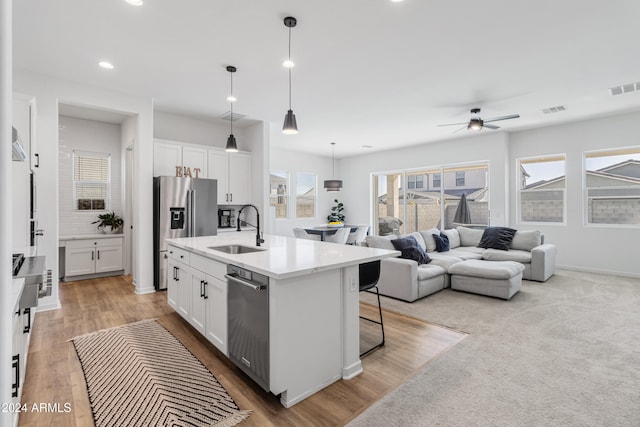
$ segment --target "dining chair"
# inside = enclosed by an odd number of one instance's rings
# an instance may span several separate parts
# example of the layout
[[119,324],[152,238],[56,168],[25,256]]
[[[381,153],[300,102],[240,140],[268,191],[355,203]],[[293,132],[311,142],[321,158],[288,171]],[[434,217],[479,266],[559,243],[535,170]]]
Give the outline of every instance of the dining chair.
[[345,228],[338,229],[336,233],[332,235],[329,235],[325,237],[325,241],[333,243],[346,244],[347,240],[349,237],[350,231],[351,231],[349,227],[345,227]]
[[314,235],[310,235],[305,229],[301,228],[293,228],[294,236],[297,238],[301,239],[314,240],[318,241],[320,240],[319,236]]
[[362,226],[357,228],[354,232],[350,233],[348,239],[346,243],[352,245],[361,245],[361,244],[365,239],[370,227],[368,226]]
[[359,265],[359,292],[365,292],[374,293],[371,289],[375,289],[375,293],[377,296],[379,315],[379,321],[366,317],[360,316],[361,319],[377,324],[381,326],[382,337],[382,341],[360,354],[360,358],[385,345],[385,337],[379,291],[377,285],[379,279],[380,273],[381,262],[378,260],[365,263]]

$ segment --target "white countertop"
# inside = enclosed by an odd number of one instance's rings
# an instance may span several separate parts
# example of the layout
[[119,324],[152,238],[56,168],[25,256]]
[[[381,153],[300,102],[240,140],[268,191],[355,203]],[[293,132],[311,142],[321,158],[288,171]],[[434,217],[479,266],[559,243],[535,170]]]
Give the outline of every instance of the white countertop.
[[236,265],[265,275],[277,279],[284,279],[320,271],[329,270],[400,255],[400,251],[395,251],[293,238],[273,235],[265,235],[261,251],[244,254],[229,254],[211,249],[207,247],[234,244],[255,247],[255,235],[251,233],[224,233],[223,235],[172,239],[166,240],[170,244],[220,262]]

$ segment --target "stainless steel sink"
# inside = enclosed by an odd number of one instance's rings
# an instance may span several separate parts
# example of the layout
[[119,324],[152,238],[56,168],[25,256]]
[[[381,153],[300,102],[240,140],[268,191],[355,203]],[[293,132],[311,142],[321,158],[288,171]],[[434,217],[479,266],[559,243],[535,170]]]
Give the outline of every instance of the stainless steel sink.
[[211,246],[207,248],[210,249],[230,254],[244,254],[267,250],[265,249],[235,244],[231,245]]

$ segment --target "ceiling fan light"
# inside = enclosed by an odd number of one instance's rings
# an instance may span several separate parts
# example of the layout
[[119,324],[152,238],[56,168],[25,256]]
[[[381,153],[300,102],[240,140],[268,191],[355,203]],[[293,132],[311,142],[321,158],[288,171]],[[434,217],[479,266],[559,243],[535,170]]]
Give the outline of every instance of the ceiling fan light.
[[337,180],[331,179],[333,180],[325,180],[324,183],[324,188],[328,191],[341,191],[339,190],[343,187],[343,183],[342,180]]
[[234,135],[230,134],[228,138],[226,143],[225,150],[227,152],[238,152],[238,149],[236,139]]
[[282,131],[284,134],[297,134],[298,132],[297,124],[295,115],[291,109],[289,109],[285,116],[285,118]]
[[483,126],[483,124],[482,120],[478,119],[471,119],[467,127],[469,130],[474,131],[478,131],[482,130]]

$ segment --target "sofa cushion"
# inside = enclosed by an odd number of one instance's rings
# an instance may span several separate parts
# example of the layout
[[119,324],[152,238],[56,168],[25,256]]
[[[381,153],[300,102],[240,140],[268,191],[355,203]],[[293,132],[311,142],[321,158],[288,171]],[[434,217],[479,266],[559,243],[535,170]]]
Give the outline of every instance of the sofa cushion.
[[427,247],[423,237],[421,233],[417,232],[413,232],[408,234],[400,236],[401,237],[410,237],[408,236],[414,237],[414,238],[418,244],[425,252],[427,251]]
[[458,231],[460,238],[460,246],[477,246],[481,240],[484,230],[482,229],[473,229],[465,227],[459,226],[455,229]]
[[514,261],[522,263],[530,263],[532,258],[530,251],[517,250],[513,249],[507,251],[492,249],[486,249],[482,255],[482,259],[486,260],[495,261]]
[[448,270],[449,274],[455,275],[453,274],[491,279],[508,279],[521,274],[525,267],[521,263],[506,261],[500,261],[492,262],[481,260],[469,260],[452,265]]
[[480,241],[476,246],[483,248],[490,248],[499,250],[508,251],[514,236],[517,230],[506,227],[487,227],[483,233]]
[[431,228],[431,229],[419,231],[422,236],[425,242],[426,246],[426,251],[429,252],[433,252],[437,250],[436,242],[433,237],[432,234],[439,234],[440,230],[436,228]]
[[434,254],[429,254],[432,261],[429,265],[436,265],[442,267],[446,271],[448,271],[449,267],[455,264],[455,263],[462,262],[462,259],[457,257],[449,252],[445,252],[441,253],[435,252]]
[[396,250],[401,251],[401,258],[413,260],[419,264],[428,264],[431,260],[427,254],[420,246],[416,240],[412,235],[407,237],[390,240]]
[[519,250],[530,251],[534,248],[542,244],[542,238],[540,230],[532,230],[530,231],[517,231],[515,234],[511,243],[511,248]]
[[436,277],[445,273],[445,269],[437,265],[428,264],[418,265],[417,272],[417,278],[419,281],[426,280],[431,278]]
[[437,252],[442,252],[449,251],[450,249],[449,240],[447,235],[443,233],[437,234],[433,233],[432,236],[436,243],[436,248]]
[[457,229],[448,229],[441,232],[448,236],[449,241],[450,245],[450,249],[453,249],[458,247],[462,244],[461,243],[460,237]]
[[474,259],[482,259],[482,253],[486,250],[481,248],[471,247],[466,247],[460,246],[462,247],[455,248],[446,253],[450,255],[450,256],[454,256],[458,258],[463,260]]
[[390,242],[398,237],[394,235],[389,236],[367,236],[365,240],[368,247],[391,250],[395,250],[395,246]]

